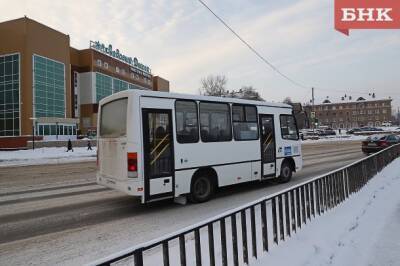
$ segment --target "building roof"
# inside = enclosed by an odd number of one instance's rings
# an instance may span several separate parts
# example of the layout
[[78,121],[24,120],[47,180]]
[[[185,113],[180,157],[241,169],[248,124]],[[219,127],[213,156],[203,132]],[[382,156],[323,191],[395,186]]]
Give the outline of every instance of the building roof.
[[378,99],[376,98],[359,96],[359,97],[348,96],[346,97],[342,97],[334,100],[330,98],[328,100],[328,98],[322,101],[322,103],[317,103],[315,104],[316,106],[321,105],[327,105],[346,104],[356,103],[365,102],[377,102],[388,101],[392,101],[392,99],[390,98],[382,99]]

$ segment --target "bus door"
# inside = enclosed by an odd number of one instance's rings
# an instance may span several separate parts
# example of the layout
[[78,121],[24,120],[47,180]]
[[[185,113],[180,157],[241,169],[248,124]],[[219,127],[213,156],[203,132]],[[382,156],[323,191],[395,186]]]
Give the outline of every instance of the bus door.
[[260,128],[261,154],[261,169],[262,177],[275,176],[276,169],[275,142],[274,120],[274,116],[270,115],[260,114],[260,118],[259,120],[260,124]]
[[159,109],[142,109],[143,123],[143,136],[144,158],[144,169],[145,201],[149,201],[162,198],[173,197],[174,189],[174,172],[172,124],[171,110]]

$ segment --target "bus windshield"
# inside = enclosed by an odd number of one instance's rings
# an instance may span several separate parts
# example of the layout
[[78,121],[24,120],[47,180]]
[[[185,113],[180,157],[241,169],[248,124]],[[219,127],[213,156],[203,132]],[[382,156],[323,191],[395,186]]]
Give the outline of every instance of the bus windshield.
[[122,98],[117,100],[109,102],[105,104],[101,107],[100,132],[100,137],[107,138],[113,138],[126,137],[127,119],[127,110],[128,98]]

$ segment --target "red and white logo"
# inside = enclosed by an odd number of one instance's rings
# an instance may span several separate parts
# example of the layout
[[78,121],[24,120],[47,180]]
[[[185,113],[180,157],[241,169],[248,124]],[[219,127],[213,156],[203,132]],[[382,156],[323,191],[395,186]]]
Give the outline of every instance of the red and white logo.
[[335,29],[349,36],[349,29],[400,29],[400,0],[335,0]]

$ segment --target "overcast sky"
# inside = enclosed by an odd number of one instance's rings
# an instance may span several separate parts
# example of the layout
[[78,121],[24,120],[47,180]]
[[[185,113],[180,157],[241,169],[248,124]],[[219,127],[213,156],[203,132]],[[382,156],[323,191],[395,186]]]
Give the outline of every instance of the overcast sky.
[[[196,0],[135,0],[129,1],[105,0],[66,1],[44,0],[27,1],[17,0],[1,0],[0,21],[14,19],[25,15],[69,35],[71,40],[71,46],[81,49],[88,48],[90,40],[98,40],[119,49],[124,54],[135,57],[151,67],[153,74],[162,76],[170,81],[171,92],[198,93],[201,78],[211,74],[224,74],[228,80],[228,89],[238,89],[244,85],[251,85],[258,89],[264,99],[271,101],[281,101],[288,95],[295,101],[307,102],[311,97],[311,89],[305,89],[292,84],[274,72],[239,41]],[[205,0],[206,3],[266,58],[288,76],[310,88],[314,85],[317,102],[327,98],[339,99],[343,94],[367,97],[369,92],[375,92],[378,98],[394,97],[394,107],[400,106],[400,30],[353,30],[348,37],[334,30],[333,19],[333,0],[303,0],[299,1],[279,0]]]

